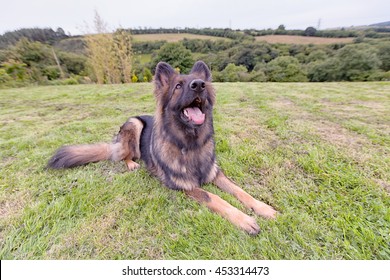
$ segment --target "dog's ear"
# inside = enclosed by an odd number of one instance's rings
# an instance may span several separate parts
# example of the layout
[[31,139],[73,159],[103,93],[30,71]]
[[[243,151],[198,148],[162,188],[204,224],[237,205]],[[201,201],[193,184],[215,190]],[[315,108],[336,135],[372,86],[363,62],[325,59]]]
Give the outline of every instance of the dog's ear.
[[211,81],[211,73],[207,65],[202,61],[197,61],[194,65],[190,73],[191,74],[196,74],[201,76],[204,81]]
[[156,67],[154,79],[154,82],[157,90],[163,90],[168,88],[169,86],[169,81],[172,76],[176,74],[175,70],[167,63],[163,62],[159,62]]

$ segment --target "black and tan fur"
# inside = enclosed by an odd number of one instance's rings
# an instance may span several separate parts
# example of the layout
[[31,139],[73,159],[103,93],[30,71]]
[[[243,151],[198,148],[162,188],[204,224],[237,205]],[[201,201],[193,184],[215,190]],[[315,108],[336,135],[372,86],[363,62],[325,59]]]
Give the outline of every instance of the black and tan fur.
[[255,199],[244,191],[225,176],[216,163],[212,112],[215,101],[215,93],[211,83],[211,74],[205,63],[200,61],[195,63],[189,75],[178,75],[169,64],[161,62],[157,65],[154,79],[157,108],[154,116],[140,116],[130,118],[120,129],[119,133],[111,144],[103,143],[99,144],[66,146],[59,149],[49,162],[49,167],[56,168],[68,168],[102,160],[125,161],[130,171],[140,167],[136,160],[142,159],[150,173],[157,177],[168,187],[175,190],[182,190],[189,196],[230,221],[250,234],[257,234],[259,229],[255,219],[242,212],[219,197],[202,189],[203,184],[212,183],[234,196],[246,206],[257,214],[266,218],[274,218],[277,212],[270,206]]

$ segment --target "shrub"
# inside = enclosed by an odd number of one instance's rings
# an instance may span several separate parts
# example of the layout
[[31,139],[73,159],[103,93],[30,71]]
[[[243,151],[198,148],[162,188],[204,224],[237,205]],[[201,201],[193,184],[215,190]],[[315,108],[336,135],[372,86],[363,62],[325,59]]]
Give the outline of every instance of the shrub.
[[326,82],[335,81],[339,80],[339,62],[336,58],[331,58],[324,61],[319,61],[313,62],[308,65],[308,72],[307,76],[310,82]]
[[25,81],[29,79],[27,66],[26,64],[16,60],[12,59],[8,61],[1,64],[1,65],[5,71],[12,79],[21,81]]
[[307,81],[306,75],[302,68],[301,64],[299,62],[296,58],[287,56],[281,56],[273,60],[266,65],[266,74],[268,78],[268,81],[275,82],[303,82]]
[[0,67],[0,84],[4,84],[10,82],[12,79],[7,73],[5,69],[1,69]]
[[377,71],[373,73],[366,79],[369,81],[390,81],[390,71],[385,72],[379,71]]
[[267,81],[267,77],[265,73],[264,72],[264,71],[259,70],[261,71],[252,71],[250,74],[250,76],[249,81],[252,82],[265,82]]
[[143,71],[143,81],[146,82],[151,82],[153,78],[153,76],[151,72],[148,68],[144,68]]
[[219,76],[219,80],[222,82],[236,82],[243,81],[244,78],[247,71],[246,67],[241,65],[239,66],[234,65],[236,64],[231,63],[229,64],[228,64],[224,70],[220,72]]
[[179,68],[181,73],[186,73],[191,70],[194,62],[192,58],[191,52],[187,49],[180,43],[165,43],[159,50],[153,60],[153,69],[160,61],[164,61],[170,64],[174,68]]
[[375,50],[369,46],[365,44],[360,44],[358,45],[348,45],[341,49],[337,51],[336,58],[339,62],[339,66],[338,70],[340,75],[339,79],[347,81],[363,81],[367,79],[372,72],[378,69],[380,65],[380,61],[377,56]]
[[388,41],[387,43],[383,43],[379,45],[378,54],[378,58],[380,59],[381,63],[380,68],[385,71],[389,71],[390,69],[390,44]]
[[60,78],[61,74],[57,66],[48,66],[43,69],[42,74],[46,76],[48,80],[54,80]]
[[134,73],[136,72],[134,72],[131,77],[131,82],[134,83],[138,82],[138,78],[136,74]]

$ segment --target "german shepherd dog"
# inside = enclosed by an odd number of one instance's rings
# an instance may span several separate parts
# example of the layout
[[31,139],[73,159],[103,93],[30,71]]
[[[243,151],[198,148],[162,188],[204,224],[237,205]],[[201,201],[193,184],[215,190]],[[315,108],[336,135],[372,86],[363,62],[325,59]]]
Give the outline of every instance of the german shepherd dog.
[[154,80],[157,108],[154,116],[139,116],[130,118],[121,127],[113,142],[109,144],[105,143],[84,145],[65,146],[59,149],[49,161],[48,166],[55,169],[74,167],[104,160],[125,161],[129,170],[135,170],[140,166],[134,160],[142,159],[150,173],[158,178],[170,189],[183,191],[188,196],[205,205],[251,235],[257,235],[260,229],[254,219],[231,205],[216,195],[201,189],[202,184],[213,183],[221,189],[233,195],[246,207],[252,210],[258,215],[267,218],[275,218],[277,212],[270,206],[255,199],[227,178],[216,163],[212,109],[215,102],[215,93],[211,83],[211,72],[204,62],[198,61],[194,65],[189,75],[180,75],[167,63],[161,62],[157,65]]

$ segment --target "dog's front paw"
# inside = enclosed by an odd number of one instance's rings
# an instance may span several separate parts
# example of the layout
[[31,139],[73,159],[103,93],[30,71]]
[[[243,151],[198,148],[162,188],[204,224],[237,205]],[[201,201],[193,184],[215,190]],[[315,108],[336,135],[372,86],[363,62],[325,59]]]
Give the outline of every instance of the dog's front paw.
[[131,160],[126,160],[126,164],[130,172],[131,171],[132,171],[139,168],[140,166],[139,164]]
[[244,230],[249,234],[252,235],[256,235],[260,232],[260,228],[257,224],[255,219],[247,215],[243,215],[243,217],[241,217],[241,219],[238,225],[240,227]]
[[255,200],[255,202],[251,207],[254,212],[258,215],[265,218],[270,219],[275,219],[278,214],[278,212],[271,206],[259,201]]

